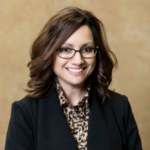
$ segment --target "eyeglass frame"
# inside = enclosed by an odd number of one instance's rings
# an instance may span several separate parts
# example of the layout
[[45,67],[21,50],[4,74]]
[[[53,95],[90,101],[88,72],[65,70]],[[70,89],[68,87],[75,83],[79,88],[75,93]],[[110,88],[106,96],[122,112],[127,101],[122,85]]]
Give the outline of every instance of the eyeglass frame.
[[80,51],[84,49],[76,50],[71,48],[68,48],[75,51],[75,52],[73,56],[71,57],[66,57],[68,58],[59,56],[58,51],[59,49],[63,49],[62,48],[58,48],[57,50],[56,48],[56,51],[59,57],[65,59],[73,58],[75,56],[76,52],[79,52],[82,58],[94,58],[96,56],[97,52],[97,51],[99,48],[91,48],[95,50],[96,50],[96,52],[94,56],[92,57],[83,57],[81,53],[82,52]]

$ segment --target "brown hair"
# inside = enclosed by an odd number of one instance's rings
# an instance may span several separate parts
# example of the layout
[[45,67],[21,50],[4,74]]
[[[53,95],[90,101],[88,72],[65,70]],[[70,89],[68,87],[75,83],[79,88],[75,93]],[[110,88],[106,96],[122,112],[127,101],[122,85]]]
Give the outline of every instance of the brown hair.
[[51,18],[47,23],[37,38],[34,42],[32,46],[31,53],[31,60],[28,64],[31,79],[27,82],[28,89],[27,87],[26,92],[28,93],[27,97],[36,98],[40,98],[44,97],[49,94],[49,90],[52,85],[54,80],[53,65],[53,55],[57,48],[59,48],[77,29],[83,25],[88,25],[91,30],[93,34],[94,40],[94,44],[99,47],[96,57],[96,66],[94,72],[90,75],[92,86],[100,97],[101,95],[104,101],[107,97],[111,98],[111,92],[108,88],[112,80],[112,71],[114,67],[117,63],[117,60],[114,53],[110,49],[108,45],[107,38],[105,33],[105,29],[103,23],[90,12],[86,10],[82,10],[76,7],[66,7]]

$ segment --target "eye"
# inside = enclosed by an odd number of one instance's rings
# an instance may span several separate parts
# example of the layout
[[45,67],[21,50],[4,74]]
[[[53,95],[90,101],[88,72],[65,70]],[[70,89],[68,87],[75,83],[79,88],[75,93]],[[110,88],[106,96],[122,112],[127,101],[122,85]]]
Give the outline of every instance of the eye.
[[72,49],[65,47],[67,48],[60,48],[59,51],[62,52],[70,52],[71,50]]
[[94,49],[90,47],[86,47],[88,48],[84,48],[83,47],[82,52],[90,52]]

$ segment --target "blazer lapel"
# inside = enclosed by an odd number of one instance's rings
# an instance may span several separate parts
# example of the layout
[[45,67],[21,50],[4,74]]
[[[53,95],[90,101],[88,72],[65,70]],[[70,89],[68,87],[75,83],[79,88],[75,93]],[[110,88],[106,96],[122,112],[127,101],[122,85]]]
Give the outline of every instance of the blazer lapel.
[[95,92],[91,90],[89,102],[90,104],[90,112],[89,121],[88,138],[87,140],[88,144],[87,149],[90,150],[122,150],[121,145],[121,141],[119,133],[114,117],[111,109],[108,103],[107,102],[102,105],[101,104],[102,100],[101,98],[97,98]]
[[[44,112],[39,112],[39,116],[40,115],[45,117],[43,122],[38,123],[39,129],[46,132],[44,132],[40,133],[41,140],[44,139],[46,140],[42,142],[42,144],[39,149],[43,149],[43,145],[45,148],[44,150],[48,150],[52,149],[59,150],[78,150],[77,145],[73,136],[70,129],[65,117],[60,106],[55,89],[52,89],[52,90],[48,97],[41,99],[38,106],[42,108],[40,109]],[[46,129],[40,129],[44,127]],[[39,138],[39,143],[41,142]],[[47,142],[50,141],[52,142]]]

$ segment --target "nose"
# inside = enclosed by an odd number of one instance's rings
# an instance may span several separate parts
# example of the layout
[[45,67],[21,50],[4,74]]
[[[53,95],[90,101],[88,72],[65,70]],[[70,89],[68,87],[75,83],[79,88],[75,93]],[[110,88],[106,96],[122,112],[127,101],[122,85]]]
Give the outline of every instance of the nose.
[[81,55],[80,52],[76,52],[73,58],[71,59],[72,63],[72,64],[76,65],[80,65],[84,63],[84,60]]

